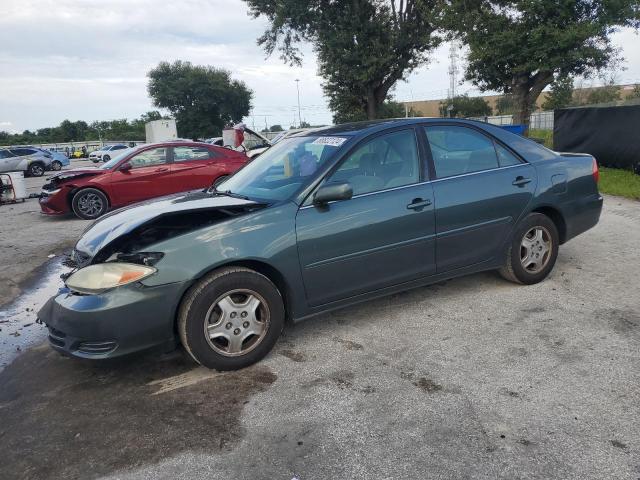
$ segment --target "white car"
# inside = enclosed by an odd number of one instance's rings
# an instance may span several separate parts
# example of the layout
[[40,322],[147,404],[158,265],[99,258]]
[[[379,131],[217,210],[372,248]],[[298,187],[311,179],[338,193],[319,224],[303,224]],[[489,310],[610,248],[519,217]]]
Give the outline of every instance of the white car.
[[102,148],[94,151],[89,154],[89,158],[93,163],[106,162],[110,160],[114,157],[122,153],[129,148],[127,145],[121,144],[114,145],[109,145]]
[[52,158],[47,156],[38,149],[29,147],[12,147],[0,149],[0,172],[6,172],[21,171],[25,172],[25,176],[41,177],[47,169],[51,168]]

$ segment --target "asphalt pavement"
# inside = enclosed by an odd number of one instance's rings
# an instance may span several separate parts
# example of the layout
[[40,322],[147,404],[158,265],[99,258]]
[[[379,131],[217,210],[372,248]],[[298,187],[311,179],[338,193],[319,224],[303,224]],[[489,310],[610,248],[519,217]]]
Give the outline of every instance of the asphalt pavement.
[[639,479],[640,473],[640,260],[636,251],[640,241],[640,203],[607,196],[600,225],[562,247],[554,272],[545,282],[532,286],[513,285],[492,273],[474,275],[388,297],[318,317],[287,329],[273,352],[261,363],[239,372],[219,373],[197,367],[180,352],[139,356],[105,364],[84,362],[61,357],[44,345],[24,350],[0,374],[0,469],[2,478],[217,479],[447,479],[451,478],[558,479]]

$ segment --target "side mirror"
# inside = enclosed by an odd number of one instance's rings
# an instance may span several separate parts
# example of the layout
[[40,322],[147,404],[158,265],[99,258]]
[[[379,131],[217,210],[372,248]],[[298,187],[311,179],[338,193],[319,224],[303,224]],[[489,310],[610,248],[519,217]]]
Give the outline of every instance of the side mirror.
[[128,162],[126,162],[119,167],[118,170],[122,172],[127,172],[131,170],[132,168],[131,164]]
[[342,182],[338,183],[333,183],[325,185],[319,188],[315,194],[312,202],[316,205],[322,205],[332,201],[347,200],[351,199],[353,195],[353,190],[351,185],[347,182]]

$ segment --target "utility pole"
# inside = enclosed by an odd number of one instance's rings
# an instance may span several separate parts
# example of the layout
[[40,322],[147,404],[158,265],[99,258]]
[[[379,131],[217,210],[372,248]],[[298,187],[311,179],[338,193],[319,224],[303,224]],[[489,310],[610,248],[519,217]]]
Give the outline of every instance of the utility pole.
[[296,84],[297,88],[297,92],[298,110],[298,119],[299,121],[298,126],[300,129],[302,121],[301,120],[301,109],[300,102],[299,79],[295,79]]
[[452,41],[450,47],[449,59],[450,61],[449,72],[448,70],[450,83],[448,94],[448,98],[451,99],[456,96],[457,82],[457,75],[459,71],[457,63],[458,59],[458,51],[460,47],[457,41]]

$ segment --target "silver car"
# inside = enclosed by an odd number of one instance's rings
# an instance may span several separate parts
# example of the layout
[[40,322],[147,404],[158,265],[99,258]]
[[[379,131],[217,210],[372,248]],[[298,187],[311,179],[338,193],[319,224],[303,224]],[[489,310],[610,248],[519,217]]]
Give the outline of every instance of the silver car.
[[41,177],[51,164],[52,158],[47,156],[42,152],[37,149],[29,147],[11,147],[0,149],[0,172],[23,171],[26,176]]

